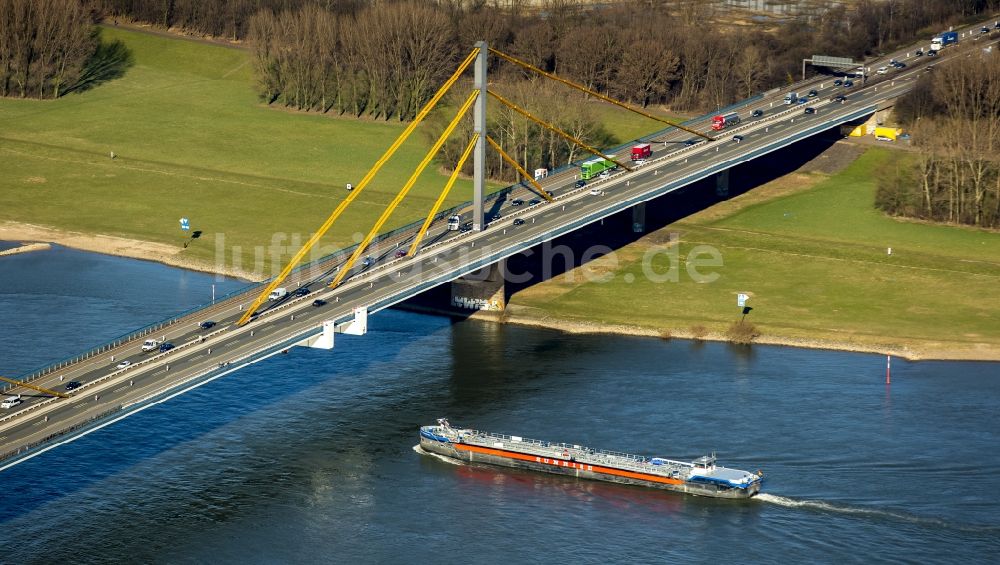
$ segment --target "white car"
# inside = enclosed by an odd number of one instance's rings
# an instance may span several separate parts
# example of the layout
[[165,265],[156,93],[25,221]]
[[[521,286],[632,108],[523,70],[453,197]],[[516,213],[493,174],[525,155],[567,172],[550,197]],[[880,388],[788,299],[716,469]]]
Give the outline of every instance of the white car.
[[876,72],[881,75],[882,74],[886,74],[888,71],[888,67],[886,66],[881,66]]
[[644,165],[647,163],[647,159],[638,159],[634,161],[634,165],[637,167]]
[[0,404],[0,408],[5,409],[9,409],[23,402],[22,401],[19,395],[17,396],[11,396],[4,399]]
[[589,190],[589,194],[592,195],[598,196],[603,194],[603,193],[602,189],[595,187]]
[[129,367],[132,363],[132,362],[128,360],[124,360],[117,364],[116,367],[118,369],[123,369]]

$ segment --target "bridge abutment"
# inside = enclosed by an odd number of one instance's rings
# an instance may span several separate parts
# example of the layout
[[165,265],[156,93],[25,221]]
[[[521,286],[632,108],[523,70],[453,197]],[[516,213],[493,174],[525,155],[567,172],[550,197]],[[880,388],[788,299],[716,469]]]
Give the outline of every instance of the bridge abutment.
[[463,310],[474,310],[501,311],[505,309],[506,303],[505,275],[506,269],[506,260],[502,260],[456,280],[451,283],[451,306]]

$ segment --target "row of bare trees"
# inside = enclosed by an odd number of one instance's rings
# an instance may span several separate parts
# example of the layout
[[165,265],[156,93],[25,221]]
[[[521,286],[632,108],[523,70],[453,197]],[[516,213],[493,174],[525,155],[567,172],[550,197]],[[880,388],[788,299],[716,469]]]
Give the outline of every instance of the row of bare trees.
[[268,103],[277,102],[302,110],[330,111],[404,120],[411,119],[455,65],[454,43],[451,26],[445,13],[426,3],[408,2],[363,9],[352,15],[342,15],[311,5],[294,12],[283,12],[277,15],[267,11],[258,12],[250,21],[250,36],[253,47],[253,56],[260,93]]
[[925,76],[913,93],[900,102],[901,115],[910,125],[914,142],[921,152],[913,163],[901,161],[888,167],[881,176],[875,204],[889,214],[986,227],[1000,227],[1000,54],[984,52],[969,45],[970,56],[936,67],[933,76]]
[[80,0],[0,0],[0,96],[55,98],[77,83],[84,73],[85,65],[97,48],[99,42],[93,31],[92,14]]

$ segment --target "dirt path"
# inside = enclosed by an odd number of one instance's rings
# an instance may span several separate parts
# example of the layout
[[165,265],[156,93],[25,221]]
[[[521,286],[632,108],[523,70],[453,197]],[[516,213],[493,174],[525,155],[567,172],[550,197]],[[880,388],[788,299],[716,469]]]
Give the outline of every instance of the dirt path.
[[178,39],[246,51],[250,47],[238,40],[234,41],[207,36],[196,35],[176,28],[162,29],[146,23],[136,23],[117,18],[110,18],[102,21],[100,26],[111,29],[118,28],[149,35],[173,39]]

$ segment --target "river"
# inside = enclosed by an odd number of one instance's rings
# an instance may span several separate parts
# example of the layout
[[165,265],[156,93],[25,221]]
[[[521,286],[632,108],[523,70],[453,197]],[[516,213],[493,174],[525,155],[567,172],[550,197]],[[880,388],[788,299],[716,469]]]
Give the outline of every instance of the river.
[[[0,473],[1,562],[360,563],[855,562],[985,562],[1000,551],[1000,496],[994,482],[1000,463],[1000,366],[994,363],[894,362],[892,385],[884,384],[884,357],[864,354],[597,335],[578,335],[389,311],[372,316],[368,336],[339,336],[335,351],[295,349],[159,405]],[[211,284],[221,296],[241,283],[139,261],[56,248],[0,260],[0,375],[16,375],[210,299]],[[721,464],[767,473],[763,494],[749,501],[726,501],[527,472],[450,463],[416,453],[417,428],[445,415],[455,424],[522,436],[674,458],[693,458],[716,450]]]

